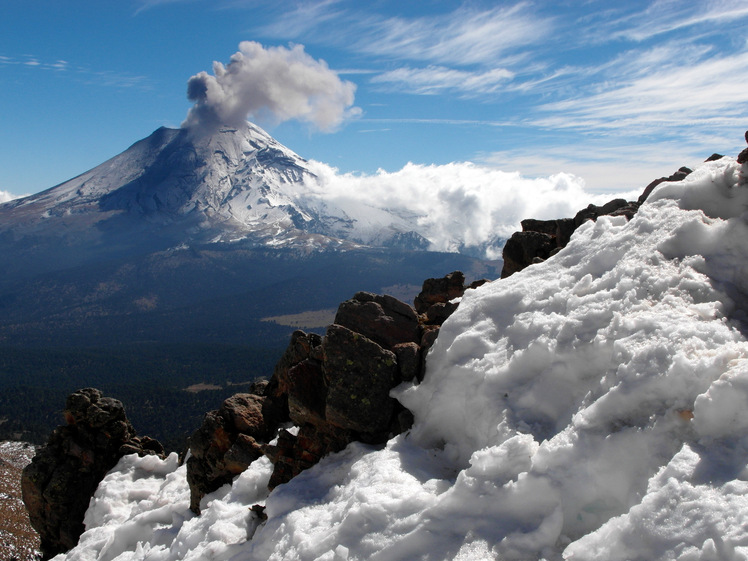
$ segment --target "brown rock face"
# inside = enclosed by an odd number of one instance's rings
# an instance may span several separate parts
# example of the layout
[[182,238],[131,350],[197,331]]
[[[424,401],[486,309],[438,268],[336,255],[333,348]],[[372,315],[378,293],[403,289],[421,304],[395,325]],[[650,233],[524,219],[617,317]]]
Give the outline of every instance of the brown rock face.
[[328,388],[325,409],[325,421],[336,427],[369,435],[375,440],[380,440],[377,435],[387,432],[395,403],[389,396],[389,390],[399,382],[396,355],[365,336],[340,325],[333,325],[328,329],[323,346],[324,359],[323,364],[324,379]]
[[334,323],[348,328],[365,336],[385,348],[391,349],[395,344],[406,342],[416,342],[419,338],[419,331],[418,318],[413,308],[391,296],[386,295],[382,296],[364,292],[358,292],[352,299],[342,303],[337,312]]
[[502,270],[501,277],[505,278],[518,271],[522,270],[536,259],[546,260],[550,255],[552,250],[557,247],[555,239],[551,235],[541,232],[525,231],[527,232],[515,232],[506,243],[503,249],[503,258],[504,264]]
[[73,393],[67,399],[64,415],[67,425],[59,427],[52,433],[46,446],[40,449],[23,472],[22,479],[23,500],[27,508],[32,526],[40,533],[42,554],[46,559],[74,547],[83,531],[83,519],[91,497],[106,473],[113,468],[122,456],[130,453],[163,455],[163,449],[157,441],[147,437],[137,437],[133,428],[127,419],[124,408],[118,400],[102,396],[99,390],[88,388]]
[[[255,460],[263,454],[262,443],[267,442],[275,433],[282,414],[269,397],[250,393],[244,393],[235,395],[225,400],[218,410],[207,413],[200,428],[190,438],[190,456],[187,461],[187,478],[191,493],[190,507],[195,513],[200,513],[200,500],[207,494],[232,481],[234,477],[242,472]],[[254,388],[259,394],[267,388],[263,385]]]
[[464,274],[459,271],[455,271],[442,278],[431,278],[424,281],[421,293],[415,298],[414,303],[415,310],[420,314],[426,314],[430,307],[435,304],[444,304],[455,298],[460,297],[464,294],[466,287],[464,286],[465,280]]

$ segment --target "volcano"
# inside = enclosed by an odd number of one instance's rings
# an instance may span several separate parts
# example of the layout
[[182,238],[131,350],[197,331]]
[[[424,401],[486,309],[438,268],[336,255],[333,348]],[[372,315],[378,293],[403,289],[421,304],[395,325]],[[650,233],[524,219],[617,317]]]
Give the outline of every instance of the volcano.
[[365,235],[354,218],[327,202],[307,161],[273,139],[260,128],[248,122],[239,128],[222,128],[212,135],[195,136],[187,129],[160,128],[119,155],[73,179],[35,195],[0,205],[0,240],[11,250],[4,253],[6,280],[27,278],[29,274],[64,269],[93,260],[206,243],[244,242],[243,246],[285,248],[309,251],[328,249],[350,249],[366,246],[426,249],[429,242],[416,231],[416,216],[404,217],[402,212],[389,213],[378,209],[374,235],[369,219]]

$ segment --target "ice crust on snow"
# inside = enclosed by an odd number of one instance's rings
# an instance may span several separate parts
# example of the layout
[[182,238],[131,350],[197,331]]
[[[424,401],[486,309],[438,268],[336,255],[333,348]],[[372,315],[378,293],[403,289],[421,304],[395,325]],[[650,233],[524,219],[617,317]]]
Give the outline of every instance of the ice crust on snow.
[[[419,386],[402,385],[393,392],[416,415],[412,432],[394,438],[381,450],[355,443],[268,494],[263,488],[271,466],[263,458],[233,482],[207,497],[201,518],[189,514],[186,475],[173,456],[163,462],[154,458],[125,457],[100,485],[86,518],[87,529],[77,547],[57,561],[169,561],[179,559],[252,560],[540,560],[748,560],[748,371],[746,329],[748,187],[743,182],[747,169],[725,158],[705,164],[682,182],[661,184],[630,222],[621,217],[602,217],[579,228],[566,248],[553,258],[510,277],[466,292],[457,311],[445,323],[427,361],[427,376]],[[248,509],[255,502],[265,503],[268,520],[261,524]]]

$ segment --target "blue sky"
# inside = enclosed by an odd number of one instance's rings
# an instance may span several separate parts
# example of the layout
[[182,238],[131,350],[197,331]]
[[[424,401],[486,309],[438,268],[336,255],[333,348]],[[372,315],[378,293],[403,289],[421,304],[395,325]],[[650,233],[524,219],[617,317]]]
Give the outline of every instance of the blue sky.
[[211,80],[214,60],[227,65],[242,41],[256,42],[260,53],[303,53],[302,63],[334,74],[325,103],[341,105],[335,118],[324,121],[288,110],[288,106],[251,104],[251,118],[301,156],[325,162],[344,172],[398,171],[408,162],[439,165],[468,161],[534,177],[566,172],[582,176],[591,192],[636,189],[684,164],[694,165],[716,150],[733,155],[744,147],[743,133],[748,127],[748,3],[741,1],[650,1],[464,2],[441,0],[414,2],[370,1],[274,2],[258,0],[0,1],[0,193],[34,193],[68,179],[110,158],[161,126],[179,127],[192,104],[186,97],[188,79],[204,70]]

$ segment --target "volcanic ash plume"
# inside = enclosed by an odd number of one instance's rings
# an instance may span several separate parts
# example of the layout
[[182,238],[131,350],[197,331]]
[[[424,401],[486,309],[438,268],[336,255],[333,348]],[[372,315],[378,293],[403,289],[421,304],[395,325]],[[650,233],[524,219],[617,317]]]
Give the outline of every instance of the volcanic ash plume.
[[213,64],[213,77],[204,71],[192,76],[188,82],[187,93],[189,99],[195,102],[182,126],[199,133],[211,133],[222,125],[237,126],[250,117],[278,122],[294,119],[305,121],[324,131],[332,131],[346,119],[358,114],[360,110],[353,106],[355,86],[352,82],[344,81],[321,60],[315,60],[305,52],[303,45],[295,45],[289,49],[282,47],[265,48],[257,42],[244,41],[225,67],[220,61]]

